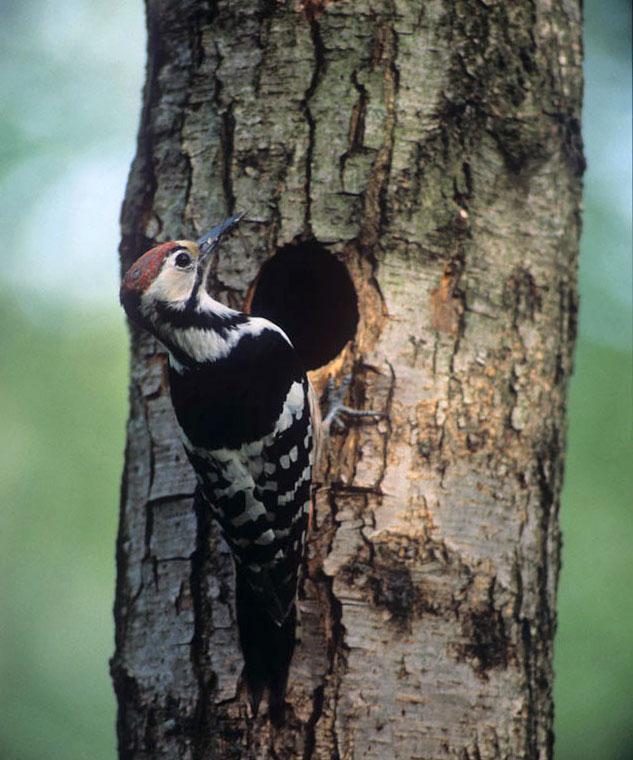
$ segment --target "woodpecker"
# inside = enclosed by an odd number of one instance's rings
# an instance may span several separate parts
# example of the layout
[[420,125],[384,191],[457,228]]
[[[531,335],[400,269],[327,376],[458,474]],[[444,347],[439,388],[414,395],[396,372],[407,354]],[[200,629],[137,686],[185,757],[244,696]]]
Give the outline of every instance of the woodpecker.
[[244,678],[254,715],[264,694],[267,690],[271,722],[278,724],[283,721],[287,677],[295,644],[296,600],[311,506],[311,478],[317,450],[320,425],[319,406],[296,351],[284,331],[270,321],[229,308],[211,297],[206,288],[207,275],[221,240],[238,222],[242,215],[231,216],[197,241],[180,240],[163,243],[146,252],[126,271],[119,296],[129,319],[152,333],[168,351],[170,391],[184,446],[197,478],[196,496],[217,520],[234,559],[236,574],[236,607],[240,642],[244,658]]

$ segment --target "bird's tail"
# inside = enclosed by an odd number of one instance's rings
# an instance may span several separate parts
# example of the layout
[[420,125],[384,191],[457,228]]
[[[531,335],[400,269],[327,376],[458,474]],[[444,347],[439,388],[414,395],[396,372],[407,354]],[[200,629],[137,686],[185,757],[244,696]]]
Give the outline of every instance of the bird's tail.
[[265,600],[253,588],[249,582],[247,574],[237,567],[236,580],[236,608],[240,642],[244,660],[244,669],[243,673],[253,714],[257,714],[260,702],[266,690],[268,691],[269,717],[274,726],[283,724],[285,708],[285,696],[290,664],[295,647],[297,614],[295,603],[291,604],[286,615],[282,618],[278,615],[279,623],[273,617],[270,610],[270,600]]

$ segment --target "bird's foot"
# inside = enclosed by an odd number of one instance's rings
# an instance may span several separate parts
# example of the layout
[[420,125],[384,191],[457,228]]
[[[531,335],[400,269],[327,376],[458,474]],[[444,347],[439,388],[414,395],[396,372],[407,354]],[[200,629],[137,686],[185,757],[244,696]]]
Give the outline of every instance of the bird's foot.
[[350,373],[343,378],[341,382],[337,385],[332,376],[328,380],[325,393],[325,402],[327,410],[324,416],[323,427],[328,434],[333,426],[339,430],[345,429],[345,424],[341,418],[343,416],[362,418],[362,417],[378,419],[383,419],[388,417],[387,413],[368,410],[363,410],[355,409],[346,405],[343,400],[346,395],[352,380],[352,374]]

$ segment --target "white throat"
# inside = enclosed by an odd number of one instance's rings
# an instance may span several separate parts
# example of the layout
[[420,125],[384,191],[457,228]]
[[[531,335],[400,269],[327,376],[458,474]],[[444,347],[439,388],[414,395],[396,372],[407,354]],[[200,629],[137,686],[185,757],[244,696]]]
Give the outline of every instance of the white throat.
[[[170,364],[179,373],[186,371],[186,367],[177,355],[183,355],[197,363],[212,363],[227,357],[245,336],[256,336],[266,330],[271,330],[280,334],[291,344],[284,332],[277,326],[264,318],[247,316],[246,320],[231,324],[232,318],[243,317],[242,313],[215,300],[201,287],[197,300],[196,308],[192,315],[191,325],[179,326],[156,320],[157,334],[168,350]],[[175,312],[184,312],[188,302],[184,300],[170,306]],[[203,325],[205,315],[209,317],[208,323]]]

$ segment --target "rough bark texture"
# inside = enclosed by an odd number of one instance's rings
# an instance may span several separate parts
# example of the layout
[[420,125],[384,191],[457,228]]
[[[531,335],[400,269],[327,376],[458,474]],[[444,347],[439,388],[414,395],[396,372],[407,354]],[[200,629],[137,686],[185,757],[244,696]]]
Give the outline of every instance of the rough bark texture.
[[390,421],[358,423],[333,438],[324,463],[302,600],[303,633],[290,676],[288,726],[273,735],[264,715],[251,722],[239,686],[241,660],[235,630],[232,565],[214,525],[191,507],[193,479],[176,432],[160,347],[144,333],[132,331],[131,405],[117,554],[116,649],[111,668],[119,703],[118,731],[121,758],[538,758],[552,755],[552,648],[560,543],[557,515],[563,463],[565,395],[576,323],[576,272],[582,156],[579,128],[581,89],[580,9],[578,0],[221,0],[147,0],[149,60],[140,138],[122,214],[122,267],[157,241],[196,235],[233,210],[247,210],[242,236],[227,242],[215,273],[214,295],[238,307],[264,261],[287,243],[315,239],[346,264],[357,290],[360,319],[355,338],[331,366],[338,372],[352,368],[354,405],[388,411]]

